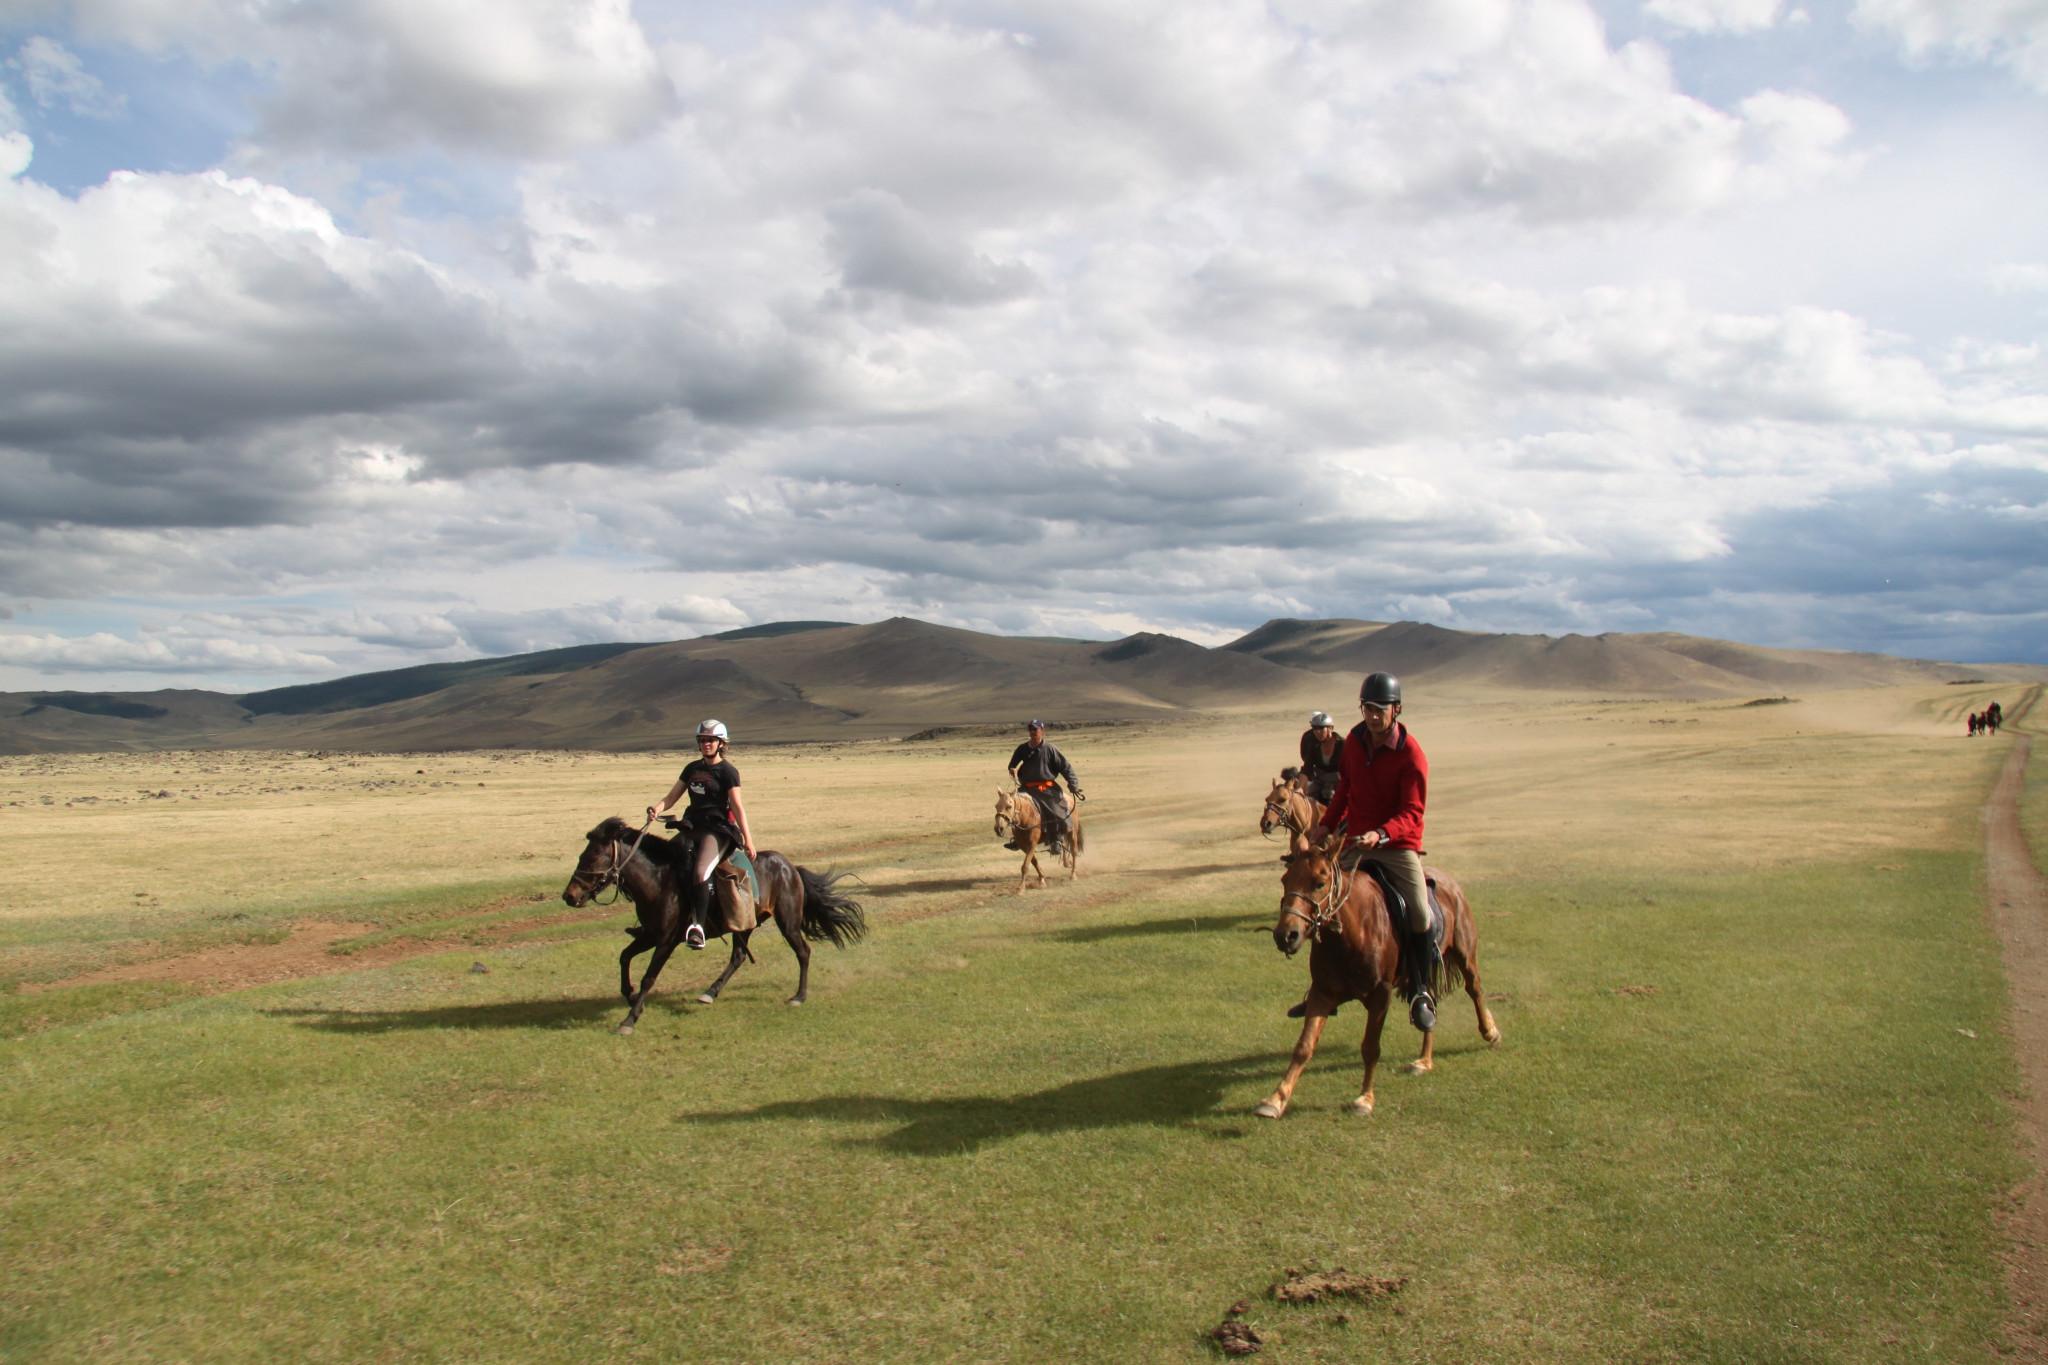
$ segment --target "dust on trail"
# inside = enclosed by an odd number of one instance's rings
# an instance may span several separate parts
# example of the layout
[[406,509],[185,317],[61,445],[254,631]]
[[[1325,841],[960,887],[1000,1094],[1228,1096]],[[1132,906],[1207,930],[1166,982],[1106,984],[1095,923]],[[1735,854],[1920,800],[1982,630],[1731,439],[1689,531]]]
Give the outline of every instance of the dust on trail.
[[458,949],[493,946],[539,928],[563,927],[617,913],[608,906],[602,915],[560,915],[494,926],[484,933],[431,938],[401,937],[337,953],[334,945],[378,930],[376,923],[313,921],[297,923],[284,942],[227,945],[100,969],[47,982],[22,983],[19,989],[26,993],[112,983],[171,981],[198,987],[208,993],[221,993],[290,980],[357,972]]
[[2012,1359],[2048,1363],[2048,884],[2032,860],[2017,817],[2032,738],[2021,735],[2007,759],[1984,812],[1988,916],[2000,940],[2013,994],[2013,1039],[2025,1086],[2017,1104],[2020,1124],[2031,1152],[2033,1173],[2017,1193],[2016,1205],[2005,1221],[2010,1243],[2006,1276],[2013,1309],[2001,1349]]

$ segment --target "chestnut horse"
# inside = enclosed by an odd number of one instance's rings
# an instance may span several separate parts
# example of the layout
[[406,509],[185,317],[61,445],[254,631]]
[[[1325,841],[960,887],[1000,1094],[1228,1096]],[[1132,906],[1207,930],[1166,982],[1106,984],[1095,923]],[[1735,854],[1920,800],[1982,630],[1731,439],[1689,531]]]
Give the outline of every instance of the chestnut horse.
[[1260,833],[1269,837],[1275,827],[1285,827],[1290,833],[1290,854],[1300,854],[1307,846],[1307,832],[1321,822],[1326,808],[1302,791],[1298,778],[1289,778],[1285,772],[1275,782],[1266,802],[1260,821]]
[[[1047,879],[1036,858],[1036,850],[1046,839],[1041,811],[1035,799],[1023,791],[1008,791],[998,788],[993,829],[995,835],[1012,837],[1024,857],[1020,869],[1019,892],[1023,891],[1032,872],[1037,872],[1039,886],[1046,886]],[[1084,843],[1076,810],[1069,811],[1067,836],[1061,858],[1071,880],[1078,875],[1077,862]]]
[[[1348,1106],[1350,1113],[1370,1116],[1374,1107],[1373,1076],[1380,1052],[1380,1037],[1399,972],[1400,945],[1377,881],[1365,871],[1344,871],[1335,863],[1341,836],[1286,859],[1279,916],[1272,932],[1276,946],[1291,958],[1306,941],[1310,946],[1311,979],[1302,1033],[1278,1088],[1253,1111],[1259,1116],[1277,1119],[1284,1113],[1301,1074],[1313,1056],[1328,1018],[1345,1001],[1360,1000],[1369,1012],[1362,1046],[1363,1078],[1360,1096]],[[1497,1046],[1502,1035],[1485,1003],[1478,973],[1476,929],[1473,913],[1458,884],[1439,872],[1425,868],[1447,920],[1442,952],[1447,984],[1461,978],[1474,1007],[1481,1038]],[[1434,1033],[1425,1034],[1421,1056],[1405,1069],[1413,1075],[1434,1070]]]
[[[636,906],[638,923],[626,931],[633,937],[620,956],[620,989],[631,1010],[616,1032],[632,1034],[654,983],[683,936],[682,885],[669,840],[646,834],[614,816],[588,832],[586,849],[562,894],[565,903],[581,909],[605,886],[613,885]],[[829,940],[841,948],[866,936],[863,907],[833,889],[844,874],[820,874],[794,864],[777,852],[762,850],[754,861],[760,889],[759,911],[769,913],[799,961],[799,986],[786,1003],[793,1006],[806,1002],[811,951],[807,940]],[[752,930],[731,930],[731,956],[722,974],[697,998],[700,1005],[713,1003],[743,962],[753,960],[748,944]],[[636,992],[630,979],[630,959],[651,949],[655,952]],[[721,912],[704,930],[714,938],[729,933]]]

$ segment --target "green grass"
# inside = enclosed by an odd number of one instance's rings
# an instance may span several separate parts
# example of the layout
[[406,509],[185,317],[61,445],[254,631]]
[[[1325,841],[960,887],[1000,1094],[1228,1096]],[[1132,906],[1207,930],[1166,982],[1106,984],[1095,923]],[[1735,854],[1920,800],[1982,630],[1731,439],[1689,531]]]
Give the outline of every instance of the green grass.
[[377,929],[335,945],[343,953],[395,937],[453,936],[538,917],[559,908],[559,879],[526,876],[422,889],[365,891],[356,895],[304,897],[285,889],[235,905],[169,912],[139,899],[133,913],[92,916],[28,916],[0,919],[0,1003],[21,983],[45,982],[106,967],[237,943],[278,943],[288,938],[293,924],[308,920],[372,924]]
[[[1281,1123],[1250,1117],[1283,1066],[1304,969],[1243,928],[1270,918],[1272,873],[1255,869],[1215,890],[1093,906],[1035,898],[879,929],[869,946],[819,953],[810,1006],[782,1008],[795,973],[785,948],[768,941],[715,1009],[687,1003],[722,955],[681,955],[637,1037],[614,1038],[613,939],[493,950],[486,976],[463,954],[75,1022],[53,1018],[0,1047],[0,1361],[1200,1360],[1225,1306],[1247,1296],[1270,1361],[1966,1361],[1981,1358],[2002,1311],[1990,1208],[2015,1179],[2002,982],[1966,854],[1907,853],[1887,861],[1752,875],[1476,885],[1487,979],[1507,1041],[1489,1052],[1451,1001],[1434,1077],[1381,1076],[1377,1117],[1350,1119],[1362,1012],[1347,1006]],[[1375,1307],[1279,1309],[1262,1292],[1285,1268],[1313,1262],[1411,1279],[1404,1293]],[[1390,1023],[1390,1062],[1410,1056],[1413,1034]]]

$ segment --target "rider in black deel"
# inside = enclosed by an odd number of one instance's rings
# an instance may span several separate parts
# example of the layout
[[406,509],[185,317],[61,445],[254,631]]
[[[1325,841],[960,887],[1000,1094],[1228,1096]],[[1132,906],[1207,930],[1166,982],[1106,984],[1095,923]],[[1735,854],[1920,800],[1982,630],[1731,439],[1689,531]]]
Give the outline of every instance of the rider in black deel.
[[1054,779],[1063,779],[1074,801],[1085,800],[1071,763],[1055,746],[1045,741],[1043,720],[1033,719],[1027,725],[1028,739],[1015,749],[1008,765],[1011,778],[1032,796],[1039,809],[1053,856],[1061,856],[1069,823],[1070,806],[1061,796]]
[[1310,718],[1309,727],[1301,737],[1299,748],[1301,763],[1300,771],[1303,791],[1313,800],[1327,807],[1334,795],[1340,779],[1340,765],[1344,740],[1337,732],[1332,716],[1318,710]]
[[701,756],[684,767],[676,783],[658,806],[647,808],[650,820],[675,808],[686,792],[690,805],[683,822],[686,828],[674,843],[679,853],[678,871],[684,878],[685,943],[692,949],[703,949],[713,896],[712,876],[719,863],[737,846],[743,847],[751,860],[756,852],[740,793],[740,776],[724,755],[727,744],[727,727],[715,720],[705,720],[696,733]]

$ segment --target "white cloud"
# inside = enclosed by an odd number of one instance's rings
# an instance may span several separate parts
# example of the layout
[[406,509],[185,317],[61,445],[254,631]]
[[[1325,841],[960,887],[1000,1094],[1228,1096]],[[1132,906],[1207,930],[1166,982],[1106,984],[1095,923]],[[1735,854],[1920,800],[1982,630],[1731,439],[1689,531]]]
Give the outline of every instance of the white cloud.
[[1921,60],[1944,54],[1968,60],[1989,60],[2012,68],[2021,79],[2036,90],[2048,91],[2048,5],[2039,0],[1858,0],[1852,16],[1858,26],[1891,36],[1910,59]]
[[49,672],[165,672],[188,673],[213,671],[301,673],[333,669],[332,661],[320,655],[220,637],[199,637],[159,632],[134,641],[103,632],[80,637],[29,634],[0,633],[0,664]]
[[155,52],[183,52],[211,64],[245,63],[272,76],[274,91],[262,105],[261,139],[277,150],[369,153],[402,150],[423,142],[508,155],[557,154],[642,133],[672,105],[673,92],[627,0],[305,0],[302,4],[213,0],[78,0],[68,7],[78,32],[91,42],[120,42]]
[[80,59],[60,42],[40,34],[29,38],[9,64],[20,70],[33,98],[45,109],[61,103],[76,115],[105,119],[117,117],[124,113],[125,97],[108,92],[101,81],[86,70]]
[[1649,0],[1643,6],[1643,11],[1680,29],[1705,33],[1750,33],[1772,28],[1777,22],[1785,0]]

